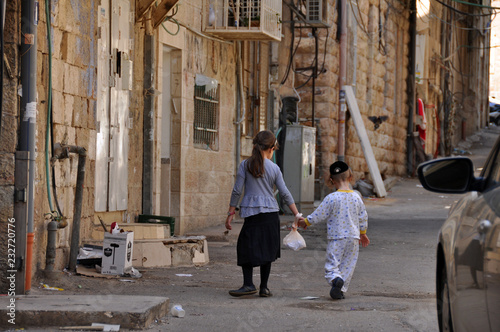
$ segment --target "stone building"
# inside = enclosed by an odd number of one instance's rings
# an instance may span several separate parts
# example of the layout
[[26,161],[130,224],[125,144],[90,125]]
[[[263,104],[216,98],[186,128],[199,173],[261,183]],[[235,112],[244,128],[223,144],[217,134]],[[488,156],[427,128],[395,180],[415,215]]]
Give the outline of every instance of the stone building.
[[[175,235],[224,223],[237,165],[251,153],[252,138],[259,130],[270,129],[277,133],[292,122],[316,128],[315,198],[320,200],[330,189],[324,184],[323,174],[339,154],[339,78],[340,56],[337,1],[325,0],[319,23],[314,23],[306,8],[297,1],[268,1],[273,6],[259,7],[264,1],[241,1],[237,11],[230,0],[140,0],[40,1],[7,1],[3,48],[5,55],[2,100],[0,152],[0,230],[3,252],[7,252],[9,223],[23,224],[17,235],[20,243],[30,242],[31,261],[25,262],[27,254],[18,252],[18,261],[32,270],[19,272],[28,279],[47,268],[47,225],[54,219],[58,225],[54,268],[61,271],[68,263],[74,230],[78,228],[81,245],[104,223],[132,224],[142,213],[175,217]],[[345,85],[352,87],[374,156],[383,178],[407,173],[407,138],[412,91],[410,4],[398,1],[363,1],[349,2],[347,13]],[[364,151],[351,116],[345,120],[345,159],[353,168],[357,179],[370,177]],[[298,106],[295,120],[285,119],[283,110],[289,101]],[[84,184],[77,187],[81,157],[85,157]],[[27,168],[32,172],[32,190],[25,192]],[[479,96],[473,100],[478,106],[482,100],[471,80],[468,88]],[[439,92],[429,84],[422,94]],[[312,82],[311,63],[318,70]],[[7,288],[6,278],[1,278],[0,288]],[[29,156],[26,141],[34,145]],[[0,263],[7,264],[8,257],[4,254]],[[373,123],[368,117],[379,119],[380,123]]]
[[[500,103],[500,77],[499,73],[500,67],[500,52],[497,46],[500,45],[500,18],[494,17],[491,23],[491,37],[490,44],[492,47],[490,51],[490,82],[489,95],[494,103]],[[500,3],[499,1],[492,1],[492,7],[499,7]]]

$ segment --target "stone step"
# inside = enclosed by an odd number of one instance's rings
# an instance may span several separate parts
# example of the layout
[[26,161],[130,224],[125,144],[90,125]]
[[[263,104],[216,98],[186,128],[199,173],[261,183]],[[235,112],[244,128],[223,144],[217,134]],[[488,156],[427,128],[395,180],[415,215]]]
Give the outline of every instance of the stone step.
[[132,296],[106,294],[98,295],[52,295],[48,296],[26,295],[11,297],[0,297],[0,326],[21,329],[25,328],[82,326],[90,326],[93,322],[118,325],[123,329],[146,329],[156,320],[167,315],[169,310],[169,299],[165,297],[143,296],[136,295]]
[[[137,223],[125,223],[123,224],[119,224],[119,227],[126,231],[130,231],[134,232],[134,240],[165,239],[170,238],[170,225],[166,224],[159,224]],[[92,230],[92,231],[90,240],[104,240],[104,230],[101,228],[96,228]]]
[[[132,266],[135,268],[146,267],[144,268],[155,267],[199,266],[209,263],[209,256],[207,240],[205,236],[187,236],[185,237],[172,237],[161,239],[149,239],[135,240],[135,236],[133,241]],[[104,241],[90,239],[82,242],[88,244],[102,246]]]

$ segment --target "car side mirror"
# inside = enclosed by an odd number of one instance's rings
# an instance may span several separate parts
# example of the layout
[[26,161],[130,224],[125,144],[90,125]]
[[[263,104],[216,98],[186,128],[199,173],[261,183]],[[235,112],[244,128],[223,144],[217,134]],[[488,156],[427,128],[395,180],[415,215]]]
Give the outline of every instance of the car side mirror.
[[419,179],[424,188],[430,191],[444,193],[464,193],[473,190],[473,186],[475,182],[473,162],[470,159],[462,157],[454,157],[450,158],[440,159],[430,161],[420,164],[417,171]]

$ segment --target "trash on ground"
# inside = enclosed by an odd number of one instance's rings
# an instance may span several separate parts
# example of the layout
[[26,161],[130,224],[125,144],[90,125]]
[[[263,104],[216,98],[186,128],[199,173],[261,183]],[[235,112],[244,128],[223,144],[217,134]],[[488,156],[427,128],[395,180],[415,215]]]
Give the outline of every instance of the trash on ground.
[[310,300],[319,299],[319,297],[311,296],[306,296],[299,299],[304,300]]
[[77,264],[82,265],[88,267],[93,267],[97,264],[101,264],[102,262],[103,250],[102,246],[98,246],[94,245],[84,244],[84,247],[79,249],[79,253],[77,257]]
[[67,326],[63,327],[59,327],[59,330],[78,330],[95,331],[104,331],[104,327],[102,326]]
[[373,185],[362,179],[359,179],[355,184],[353,187],[353,189],[357,189],[361,194],[364,197],[369,197],[374,195],[374,190],[373,192],[374,187]]
[[176,276],[183,277],[192,277],[192,274],[176,274]]
[[52,290],[60,291],[64,291],[64,289],[56,287],[52,287],[46,284],[42,283],[41,284],[43,289]]
[[127,272],[121,275],[125,277],[140,278],[142,277],[142,275],[138,270],[133,267],[132,266],[128,273]]
[[172,306],[171,311],[172,316],[182,318],[185,316],[185,312],[181,305],[180,304],[176,304]]
[[120,279],[120,281],[125,282],[133,282],[131,283],[135,282],[135,280],[125,279]]
[[96,323],[92,323],[92,326],[99,327],[103,327],[103,331],[119,331],[120,329],[120,325],[110,324]]

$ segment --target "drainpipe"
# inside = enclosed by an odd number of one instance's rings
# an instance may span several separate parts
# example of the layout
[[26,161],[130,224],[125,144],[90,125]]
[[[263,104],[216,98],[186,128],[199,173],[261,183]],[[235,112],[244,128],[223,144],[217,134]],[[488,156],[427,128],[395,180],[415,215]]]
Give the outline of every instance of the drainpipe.
[[[0,62],[0,82],[2,82],[2,84],[0,84],[0,95],[3,99],[3,85],[4,69],[3,71],[4,63],[4,34],[5,16],[6,4],[6,0],[2,0],[0,4],[0,22],[1,26],[0,37],[0,57],[1,55]],[[2,131],[3,106],[3,103],[0,103],[0,135]]]
[[[154,98],[154,81],[155,77],[154,72],[155,50],[153,30],[151,20],[150,18],[146,21],[146,32],[144,38],[144,81],[143,85],[144,91],[143,131],[143,182],[142,205],[142,214],[153,215],[153,181],[154,159],[154,111],[155,107]],[[151,9],[148,13],[148,17],[151,18]]]
[[412,0],[411,3],[410,26],[410,58],[408,83],[409,89],[408,88],[409,112],[408,116],[407,139],[407,169],[408,175],[413,175],[413,138],[414,132],[413,128],[414,126],[413,117],[415,113],[416,99],[415,67],[416,63],[416,27],[417,29],[416,20],[417,11],[416,6],[416,0]]
[[65,228],[68,224],[67,220],[65,219],[57,221],[54,218],[48,223],[47,228],[48,233],[47,236],[46,261],[46,265],[45,269],[46,277],[52,277],[50,273],[54,272],[56,255],[57,239],[57,230],[60,229]]
[[236,172],[239,166],[241,157],[241,123],[245,120],[246,111],[244,94],[243,81],[242,56],[242,42],[238,41],[236,45],[238,50],[237,67],[237,76],[239,93],[237,93],[237,101],[238,103],[236,117],[237,115],[237,120],[235,124],[237,125],[236,132]]
[[340,162],[345,160],[345,131],[346,109],[346,103],[344,85],[346,85],[346,74],[347,52],[347,28],[346,5],[346,0],[340,0],[340,38],[339,61],[339,104],[338,137],[337,158]]
[[[75,271],[80,239],[80,224],[82,207],[86,158],[86,149],[82,147],[55,143],[54,158],[59,159],[69,158],[69,153],[74,153],[78,154],[77,182],[76,183],[75,198],[73,220],[72,232],[70,248],[69,269],[71,271]],[[51,228],[53,228],[52,224]]]
[[35,17],[36,11],[35,4],[35,0],[23,0],[21,4],[21,43],[20,54],[22,54],[21,61],[21,75],[22,93],[20,109],[21,113],[20,136],[19,151],[29,151],[29,160],[28,195],[27,200],[28,204],[27,223],[27,234],[18,234],[19,241],[27,241],[25,267],[25,291],[31,290],[31,268],[34,238],[34,228],[33,224],[34,216],[34,190],[35,168],[35,148],[36,112],[37,104],[36,100],[37,62],[37,36],[36,23],[39,17]]
[[[312,31],[313,37],[315,41],[315,58],[313,70],[312,83],[312,122],[311,126],[315,128],[315,83],[318,73],[317,74],[318,66],[318,40],[317,29],[312,27]],[[298,110],[297,112],[297,118],[298,116]]]

